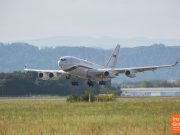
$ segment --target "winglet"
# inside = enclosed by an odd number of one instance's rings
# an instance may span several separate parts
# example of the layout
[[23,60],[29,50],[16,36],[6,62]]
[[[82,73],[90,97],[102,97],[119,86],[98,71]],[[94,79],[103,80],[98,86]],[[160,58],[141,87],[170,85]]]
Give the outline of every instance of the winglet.
[[172,65],[175,66],[176,66],[180,60],[180,59],[176,59],[178,60],[175,62],[176,63]]

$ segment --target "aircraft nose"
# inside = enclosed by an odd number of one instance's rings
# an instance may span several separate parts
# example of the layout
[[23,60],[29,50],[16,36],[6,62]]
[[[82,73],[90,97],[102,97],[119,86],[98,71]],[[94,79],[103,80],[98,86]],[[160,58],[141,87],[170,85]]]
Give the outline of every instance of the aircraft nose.
[[61,60],[58,60],[58,66],[61,67],[62,65]]

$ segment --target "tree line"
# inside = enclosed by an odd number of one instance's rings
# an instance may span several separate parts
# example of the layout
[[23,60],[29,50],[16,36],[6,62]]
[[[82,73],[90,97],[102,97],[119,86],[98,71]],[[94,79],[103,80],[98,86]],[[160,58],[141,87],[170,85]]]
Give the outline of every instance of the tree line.
[[180,81],[166,81],[158,80],[155,80],[151,81],[147,81],[133,82],[125,82],[120,85],[121,88],[137,88],[142,87],[146,88],[155,87],[180,87]]
[[55,95],[64,96],[73,94],[77,95],[82,94],[86,91],[90,90],[95,93],[98,93],[100,89],[99,85],[96,83],[95,83],[93,88],[89,88],[86,84],[85,80],[79,78],[78,80],[79,84],[78,86],[72,86],[71,84],[71,80],[67,80],[64,78],[59,78],[59,80],[46,80],[46,81],[38,79],[37,77],[37,73],[29,72],[14,72],[12,73],[0,73],[0,96],[24,96],[43,95]]
[[175,82],[161,81],[150,81],[132,82],[128,82],[116,85],[116,86],[111,85],[109,81],[109,86],[103,87],[99,87],[98,83],[94,82],[94,86],[95,87],[91,88],[86,84],[86,80],[78,78],[77,80],[80,84],[77,86],[72,86],[71,83],[72,79],[66,79],[62,77],[59,78],[59,80],[46,80],[46,81],[38,79],[37,74],[38,73],[30,72],[13,72],[11,73],[0,73],[0,96],[23,96],[44,95],[55,95],[59,96],[76,95],[81,95],[88,91],[94,93],[94,94],[103,93],[113,93],[120,92],[120,88],[125,88],[146,87],[180,87],[180,81]]

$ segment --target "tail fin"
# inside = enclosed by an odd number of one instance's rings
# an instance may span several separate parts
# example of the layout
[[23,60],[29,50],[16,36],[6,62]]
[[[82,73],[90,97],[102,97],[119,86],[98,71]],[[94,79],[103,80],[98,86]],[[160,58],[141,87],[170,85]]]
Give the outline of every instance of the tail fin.
[[105,67],[110,68],[114,68],[117,62],[118,54],[119,56],[120,45],[118,44],[112,54],[105,66]]

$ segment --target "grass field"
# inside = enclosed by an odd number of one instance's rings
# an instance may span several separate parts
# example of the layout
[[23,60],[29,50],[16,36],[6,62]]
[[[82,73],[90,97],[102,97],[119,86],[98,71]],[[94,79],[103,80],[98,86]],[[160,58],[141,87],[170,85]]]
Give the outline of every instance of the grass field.
[[65,101],[57,100],[0,100],[0,135],[59,135],[63,134],[68,135],[166,135],[170,135],[170,113],[180,113],[180,98],[140,98],[136,99],[128,98],[123,99],[119,99],[119,100],[107,103],[66,103]]

